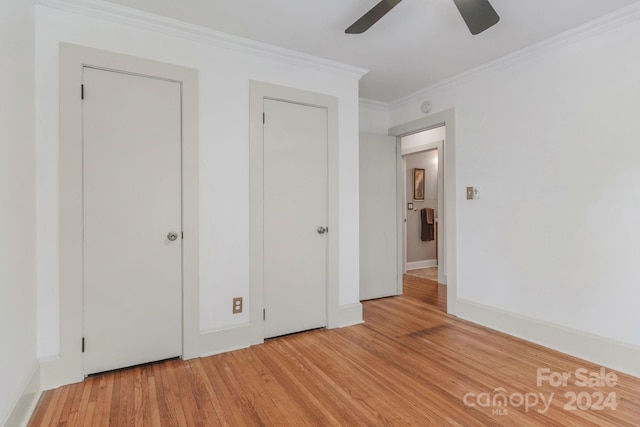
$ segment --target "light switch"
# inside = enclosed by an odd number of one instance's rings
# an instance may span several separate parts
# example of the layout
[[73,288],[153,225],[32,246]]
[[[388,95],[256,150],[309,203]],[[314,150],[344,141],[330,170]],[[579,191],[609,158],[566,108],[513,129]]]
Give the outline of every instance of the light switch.
[[479,199],[480,197],[480,193],[478,187],[466,187],[466,199],[469,200]]

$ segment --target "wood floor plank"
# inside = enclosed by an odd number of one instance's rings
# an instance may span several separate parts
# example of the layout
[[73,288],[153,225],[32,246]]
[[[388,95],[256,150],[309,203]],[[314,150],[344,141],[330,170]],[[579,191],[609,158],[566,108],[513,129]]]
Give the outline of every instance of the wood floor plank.
[[[145,419],[144,419],[146,404],[145,406],[146,396],[148,396],[148,387],[146,383],[146,373],[145,375],[146,368],[137,368],[133,379],[134,395],[134,426],[143,426]],[[146,394],[144,393],[146,388]]]
[[114,375],[104,375],[100,376],[98,398],[96,402],[96,418],[98,421],[100,427],[104,427],[109,426],[111,416],[105,416],[105,414],[111,414],[112,403],[121,399],[124,393],[119,393],[116,398],[114,395],[114,387],[119,392],[122,387],[120,383],[118,383],[118,388],[115,381],[116,377],[119,381],[122,376],[121,372]]
[[177,363],[183,363],[172,360],[165,362],[164,366],[158,363],[156,371],[156,376],[160,376],[164,387],[164,394],[167,405],[174,421],[172,421],[173,425],[180,426],[188,426],[187,417],[185,414],[185,408],[182,406],[180,396],[184,392],[180,388],[175,373]]
[[147,391],[148,395],[145,395],[147,402],[145,409],[146,418],[151,426],[158,426],[162,425],[161,421],[160,412],[160,406],[155,384],[155,377],[151,375],[152,369],[147,367],[146,371],[147,375],[147,382],[148,386]]
[[[111,403],[109,413],[109,422],[116,422],[120,413],[120,406],[121,402],[126,394],[122,391],[123,385],[122,380],[122,376],[120,372],[115,372],[108,374],[104,374],[111,377],[111,380],[113,384],[113,390],[111,394]],[[99,420],[104,423],[106,420]],[[97,381],[98,376],[94,377]]]
[[88,404],[87,411],[85,416],[83,420],[80,421],[81,425],[86,426],[92,426],[97,424],[101,421],[94,418],[95,411],[96,401],[90,401]]
[[169,400],[172,404],[179,426],[191,426],[195,424],[193,420],[193,411],[184,410],[188,407],[185,404],[185,397],[191,394],[189,390],[182,387],[179,378],[180,376],[184,377],[184,366],[182,362],[173,360],[169,362],[170,369],[165,369],[162,371],[165,375],[164,376],[168,381]]
[[228,426],[229,424],[223,421],[220,416],[220,411],[221,405],[213,389],[211,384],[208,380],[206,371],[203,366],[201,359],[189,360],[190,368],[187,372],[188,379],[192,387],[196,390],[194,393],[199,410],[204,420],[206,426]]
[[155,364],[151,366],[153,369],[154,387],[156,394],[155,404],[158,410],[160,425],[169,425],[173,426],[177,425],[177,420],[170,409],[171,405],[168,398],[165,395],[165,384],[160,375],[162,368],[161,364]]
[[81,390],[77,388],[70,388],[65,399],[65,403],[61,410],[60,415],[58,422],[59,425],[68,425],[71,414],[77,412],[73,409],[75,404],[78,399],[78,395],[81,395]]
[[85,419],[88,408],[89,399],[91,394],[92,384],[95,378],[88,378],[83,382],[84,386],[79,388],[81,392],[81,397],[76,416],[73,421],[69,423],[69,427],[81,426],[84,419]]
[[[640,379],[607,369],[619,377],[616,386],[590,385],[583,388],[575,384],[577,368],[592,373],[600,372],[600,366],[446,315],[446,288],[431,280],[405,276],[404,296],[363,302],[365,324],[331,330],[318,330],[267,340],[264,344],[233,352],[187,361],[174,360],[93,376],[80,383],[45,392],[37,406],[29,426],[201,426],[465,426],[640,426]],[[570,373],[572,377],[565,386],[553,386],[547,381],[537,385],[537,368],[546,368],[555,373]],[[615,393],[616,408],[595,409],[587,405],[599,394]],[[571,392],[582,397],[582,408],[567,409]],[[551,401],[547,408],[539,401],[527,408],[523,401],[538,396]],[[508,400],[498,399],[500,391]]]
[[58,425],[62,416],[62,411],[65,405],[67,396],[69,395],[70,389],[66,388],[61,389],[57,390],[58,394],[57,399],[58,405],[55,406],[55,410],[51,417],[51,425]]

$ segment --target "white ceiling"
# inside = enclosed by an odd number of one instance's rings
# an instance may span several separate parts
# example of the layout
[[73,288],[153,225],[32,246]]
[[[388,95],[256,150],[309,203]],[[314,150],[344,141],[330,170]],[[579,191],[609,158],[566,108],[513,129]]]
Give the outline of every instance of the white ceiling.
[[380,0],[108,0],[115,3],[278,46],[364,68],[371,70],[360,82],[360,97],[388,103],[527,46],[534,44],[636,2],[636,0],[489,0],[500,16],[500,22],[480,35],[471,36],[452,0],[404,0],[363,35],[346,35],[344,30]]

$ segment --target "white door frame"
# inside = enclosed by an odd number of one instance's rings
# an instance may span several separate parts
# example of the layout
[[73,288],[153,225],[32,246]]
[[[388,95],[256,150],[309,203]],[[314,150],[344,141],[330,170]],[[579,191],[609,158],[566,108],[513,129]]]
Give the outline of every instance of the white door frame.
[[336,97],[251,80],[250,85],[250,261],[250,343],[254,345],[264,342],[263,297],[264,288],[263,273],[264,260],[263,251],[263,233],[264,229],[263,216],[264,208],[263,199],[264,195],[263,190],[264,173],[263,160],[263,99],[273,99],[326,108],[328,121],[328,211],[327,298],[327,328],[339,327],[338,260],[339,262],[338,242],[338,101]]
[[[444,205],[446,246],[445,250],[446,258],[447,310],[449,314],[456,315],[457,287],[457,209],[455,141],[455,109],[450,109],[442,112],[432,114],[423,118],[399,125],[389,129],[388,134],[397,137],[397,143],[399,147],[401,137],[436,128],[442,126],[446,126],[446,141],[443,148],[444,164],[443,174],[444,186]],[[398,271],[402,272],[404,268],[404,240],[403,235],[405,207],[404,182],[405,178],[402,174],[402,151],[398,149],[398,205],[398,264]],[[400,272],[399,284],[402,283]]]
[[83,296],[82,267],[83,263],[82,168],[82,107],[80,93],[83,66],[87,66],[176,81],[182,85],[182,209],[183,253],[182,280],[183,292],[182,309],[183,313],[182,354],[183,359],[199,357],[199,290],[198,137],[198,71],[192,69],[75,45],[61,43],[60,48],[60,119],[59,159],[60,293],[60,358],[42,363],[42,385],[44,389],[81,381],[83,377],[81,344],[83,325]]

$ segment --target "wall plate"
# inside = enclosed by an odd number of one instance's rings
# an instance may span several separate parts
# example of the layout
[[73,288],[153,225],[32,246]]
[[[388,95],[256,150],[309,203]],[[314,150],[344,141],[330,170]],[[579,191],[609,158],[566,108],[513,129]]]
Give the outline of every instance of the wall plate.
[[474,187],[466,187],[466,199],[468,200],[472,200],[474,197]]

